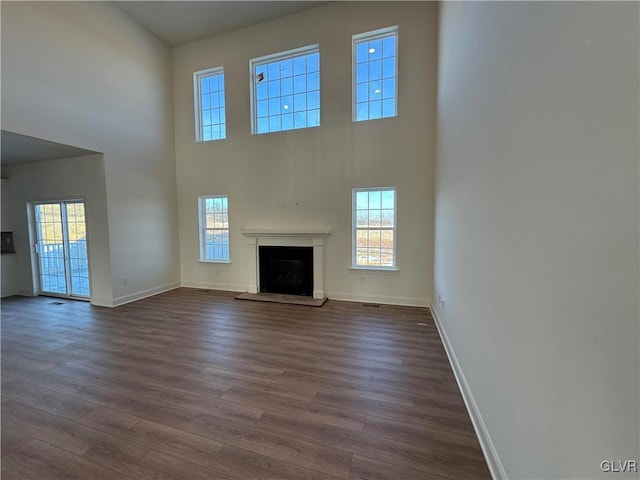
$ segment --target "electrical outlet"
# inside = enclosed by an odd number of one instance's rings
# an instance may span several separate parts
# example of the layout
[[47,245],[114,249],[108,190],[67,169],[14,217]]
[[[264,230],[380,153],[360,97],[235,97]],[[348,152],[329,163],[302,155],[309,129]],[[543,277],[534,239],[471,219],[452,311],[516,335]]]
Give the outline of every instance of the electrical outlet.
[[121,285],[127,285],[128,281],[126,277],[122,277],[121,280]]
[[438,293],[438,302],[440,306],[441,310],[443,310],[444,312],[445,306],[445,300],[444,296],[440,293]]

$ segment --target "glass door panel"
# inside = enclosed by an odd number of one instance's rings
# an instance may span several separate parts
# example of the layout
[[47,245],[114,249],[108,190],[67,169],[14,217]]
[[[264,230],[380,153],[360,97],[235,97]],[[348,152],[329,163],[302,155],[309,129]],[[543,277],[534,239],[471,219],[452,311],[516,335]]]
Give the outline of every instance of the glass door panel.
[[90,293],[89,286],[89,277],[87,248],[85,214],[84,203],[68,203],[66,206],[66,215],[68,234],[68,248],[69,264],[70,288],[71,295],[88,297]]
[[88,298],[90,294],[88,261],[86,235],[85,209],[83,202],[62,202],[35,204],[34,209],[36,226],[38,261],[40,272],[40,289],[42,293],[73,297],[83,297]]
[[37,246],[39,257],[41,292],[50,293],[67,295],[62,226],[62,213],[60,204],[40,204],[36,206],[36,221],[38,240]]

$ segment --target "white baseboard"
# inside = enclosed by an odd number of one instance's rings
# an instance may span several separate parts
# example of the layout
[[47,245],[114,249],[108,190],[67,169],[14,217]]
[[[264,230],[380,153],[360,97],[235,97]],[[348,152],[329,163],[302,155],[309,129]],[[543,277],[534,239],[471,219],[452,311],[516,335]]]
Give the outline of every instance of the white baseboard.
[[436,309],[432,301],[430,309],[453,371],[455,377],[463,397],[466,406],[493,479],[498,480],[507,480],[507,476],[496,449],[493,443],[463,372]]
[[[176,288],[180,287],[180,282],[174,282],[169,284],[145,290],[131,294],[115,298],[110,306],[114,307],[120,306],[129,303],[162,293],[172,290]],[[96,305],[96,299],[94,299],[92,304]],[[108,306],[110,305],[101,305],[104,306]]]
[[428,307],[430,303],[428,299],[406,297],[384,296],[373,295],[353,294],[334,292],[325,292],[326,296],[330,299],[345,301],[384,304],[405,306],[424,307]]
[[229,284],[224,284],[204,282],[183,281],[181,284],[182,287],[191,288],[198,288],[216,290],[238,292],[247,292],[247,287]]
[[114,305],[113,299],[104,297],[91,297],[90,301],[92,306],[107,307],[113,307]]
[[0,298],[4,298],[14,296],[21,295],[17,290],[16,291],[12,291],[3,293],[0,297]]

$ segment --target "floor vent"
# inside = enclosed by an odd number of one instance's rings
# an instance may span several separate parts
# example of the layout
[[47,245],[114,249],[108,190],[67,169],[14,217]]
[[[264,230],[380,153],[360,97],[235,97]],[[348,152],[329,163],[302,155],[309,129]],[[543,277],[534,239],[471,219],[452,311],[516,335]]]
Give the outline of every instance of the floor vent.
[[211,291],[212,290],[204,289],[200,289],[197,291],[204,293],[210,293]]
[[369,307],[374,307],[379,308],[380,306],[379,304],[369,303],[363,303],[362,306]]
[[428,326],[427,323],[424,323],[420,322],[422,323],[417,323],[418,326]]
[[64,305],[64,302],[56,301],[51,302],[52,305]]

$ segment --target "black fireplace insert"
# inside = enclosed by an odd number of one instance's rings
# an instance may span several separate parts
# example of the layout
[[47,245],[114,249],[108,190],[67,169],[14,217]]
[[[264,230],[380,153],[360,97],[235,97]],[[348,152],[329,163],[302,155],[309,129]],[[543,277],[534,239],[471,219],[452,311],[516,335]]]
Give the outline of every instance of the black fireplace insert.
[[309,296],[313,296],[313,247],[259,246],[260,293],[276,293]]

